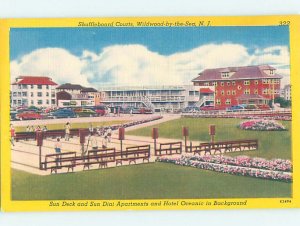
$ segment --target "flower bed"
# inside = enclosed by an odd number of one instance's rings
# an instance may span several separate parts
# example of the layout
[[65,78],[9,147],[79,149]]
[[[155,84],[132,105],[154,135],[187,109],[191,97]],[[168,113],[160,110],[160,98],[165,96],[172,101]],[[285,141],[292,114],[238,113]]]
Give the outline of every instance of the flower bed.
[[182,155],[175,156],[164,156],[157,158],[157,161],[171,163],[184,166],[189,166],[219,172],[228,173],[234,175],[240,175],[268,179],[290,182],[292,181],[292,173],[285,170],[285,172],[281,169],[285,169],[285,167],[282,168],[282,162],[285,165],[290,165],[290,167],[286,167],[291,169],[290,161],[286,160],[266,160],[258,158],[252,158],[245,156],[241,156],[234,158],[223,156],[219,156],[219,158],[214,158],[218,156],[204,156]]
[[267,160],[263,158],[256,158],[258,157],[253,158],[246,156],[241,156],[233,157],[220,155],[216,155],[202,156],[195,155],[188,157],[187,156],[184,158],[189,158],[190,160],[194,160],[203,162],[207,162],[219,164],[232,165],[237,166],[254,168],[261,169],[277,171],[290,172],[292,171],[292,164],[290,160],[278,159]]
[[273,120],[247,120],[249,121],[245,121],[239,124],[239,128],[245,130],[266,131],[283,131],[287,129],[281,124]]

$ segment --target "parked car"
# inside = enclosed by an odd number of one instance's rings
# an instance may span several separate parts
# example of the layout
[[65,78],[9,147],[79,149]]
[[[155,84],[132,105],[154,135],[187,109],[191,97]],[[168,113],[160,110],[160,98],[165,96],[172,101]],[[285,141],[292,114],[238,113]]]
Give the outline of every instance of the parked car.
[[231,112],[229,111],[233,112],[240,111],[244,111],[246,109],[244,105],[235,105],[233,106],[232,106],[226,109],[226,111]]
[[14,111],[10,111],[10,120],[16,120],[17,118],[16,117],[18,113],[19,112],[12,110]]
[[83,109],[80,111],[76,111],[76,115],[80,117],[93,117],[97,116],[97,113],[94,111],[90,109]]
[[185,108],[181,111],[184,113],[188,113],[201,111],[200,110],[200,108],[198,107],[193,106],[189,106]]
[[29,111],[25,112],[19,113],[16,115],[16,119],[23,120],[31,120],[42,119],[42,115],[38,113],[32,111]]
[[103,105],[98,105],[100,106],[96,106],[91,108],[90,109],[96,112],[98,116],[103,116],[108,114],[109,112],[108,108],[107,107]]
[[263,105],[257,105],[258,109],[263,110],[271,110],[270,106],[265,104]]
[[153,113],[152,109],[148,108],[143,108],[143,107],[139,109],[139,113],[142,114],[153,114]]
[[199,108],[201,109],[199,110],[204,111],[217,110],[219,110],[215,108],[217,107],[210,105],[207,106],[203,106]]
[[253,104],[249,104],[245,106],[245,109],[250,110],[255,110],[260,109],[256,106],[258,105]]
[[55,118],[72,118],[76,117],[76,116],[75,112],[71,109],[70,109],[63,108],[59,109],[50,113],[50,117]]

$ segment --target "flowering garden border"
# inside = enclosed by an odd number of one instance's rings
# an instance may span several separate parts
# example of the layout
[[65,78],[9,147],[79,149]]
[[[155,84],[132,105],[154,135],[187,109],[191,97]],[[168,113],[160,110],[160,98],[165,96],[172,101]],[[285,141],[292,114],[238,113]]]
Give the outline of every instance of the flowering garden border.
[[260,120],[249,120],[241,122],[238,127],[241,129],[245,130],[262,131],[285,131],[287,130],[283,125],[279,123],[274,120],[258,119]]
[[218,163],[202,161],[198,158],[193,158],[192,156],[182,155],[176,156],[163,156],[156,159],[156,161],[160,162],[164,162],[171,163],[178,165],[187,166],[218,172],[227,173],[233,175],[247,176],[265,179],[287,182],[292,182],[292,173],[288,172],[272,170],[268,170],[260,168],[255,168],[244,166],[233,165],[229,165],[222,163]]

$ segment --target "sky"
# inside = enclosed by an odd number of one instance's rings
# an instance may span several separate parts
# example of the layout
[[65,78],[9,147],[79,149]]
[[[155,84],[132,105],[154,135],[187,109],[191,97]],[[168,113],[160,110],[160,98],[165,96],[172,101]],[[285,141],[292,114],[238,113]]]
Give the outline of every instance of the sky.
[[20,75],[49,76],[59,84],[69,82],[97,88],[104,86],[129,85],[174,85],[191,84],[191,80],[204,70],[210,68],[267,64],[276,67],[278,73],[284,76],[283,85],[289,83],[289,66],[290,62],[289,53],[289,32],[287,26],[274,26],[244,27],[152,27],[130,28],[126,27],[120,28],[113,27],[81,28],[13,28],[10,32],[10,50],[11,74],[12,80]]

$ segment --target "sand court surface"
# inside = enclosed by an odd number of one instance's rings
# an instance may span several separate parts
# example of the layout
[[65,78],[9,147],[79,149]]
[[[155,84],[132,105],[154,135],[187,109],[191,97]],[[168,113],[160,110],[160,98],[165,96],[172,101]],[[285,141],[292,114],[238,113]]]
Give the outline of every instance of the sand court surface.
[[[29,140],[25,141],[23,140],[15,143],[11,148],[11,160],[12,168],[20,170],[39,175],[50,175],[50,170],[47,171],[39,169],[39,148],[35,140]],[[125,139],[123,142],[123,151],[128,147],[144,145],[151,145],[149,162],[154,162],[156,158],[154,155],[154,142],[150,135],[152,131],[149,131],[149,136],[146,137],[129,135],[125,134]],[[63,138],[61,139],[62,149],[62,153],[67,152],[75,152],[81,155],[82,153],[82,147],[79,140],[79,137],[72,137],[68,142]],[[128,131],[144,127],[158,124],[179,118],[181,115],[166,115],[161,119],[141,124],[126,128],[126,131]],[[44,161],[47,154],[54,154],[55,152],[54,148],[56,139],[48,138],[43,140],[42,155],[42,161]],[[120,142],[118,139],[118,131],[114,130],[112,134],[111,142],[108,142],[108,148],[115,148],[117,152],[121,149]],[[160,138],[157,141],[157,146],[161,143],[177,142],[183,140]],[[88,135],[85,140],[84,150],[92,150]],[[101,147],[103,138],[104,137],[96,136],[98,146]],[[74,168],[74,172],[83,171],[83,166],[81,165]],[[132,116],[125,116],[132,120],[139,120],[144,118]],[[58,173],[64,173],[68,171],[66,167],[58,170]],[[90,166],[90,170],[98,169],[97,163]],[[116,162],[108,163],[108,167],[116,167]],[[144,160],[138,159],[135,164],[141,164]],[[124,161],[122,165],[129,165],[128,161]],[[121,119],[118,117],[112,117],[112,120]],[[57,123],[56,119],[53,123]],[[22,126],[23,122],[18,126]]]

